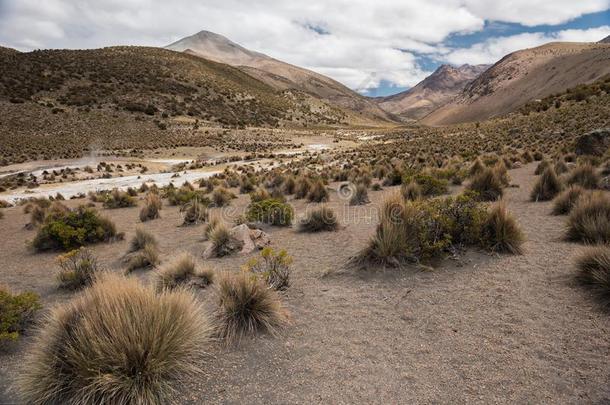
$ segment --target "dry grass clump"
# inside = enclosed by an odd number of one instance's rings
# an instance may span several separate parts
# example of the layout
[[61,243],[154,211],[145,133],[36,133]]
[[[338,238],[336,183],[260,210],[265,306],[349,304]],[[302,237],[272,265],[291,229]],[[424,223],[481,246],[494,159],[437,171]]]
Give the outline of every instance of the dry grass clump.
[[130,273],[136,270],[150,268],[154,267],[160,262],[158,250],[156,246],[147,244],[143,249],[128,257],[126,273]]
[[563,160],[559,160],[554,166],[555,171],[557,175],[561,175],[568,172],[569,170],[568,166],[566,164]]
[[422,198],[422,191],[421,187],[416,181],[411,181],[407,184],[401,184],[401,193],[404,199],[408,201],[414,201],[418,200]]
[[225,257],[241,250],[243,246],[243,242],[240,241],[231,236],[230,230],[224,224],[220,223],[212,229],[209,235],[209,239],[212,244],[212,252],[214,257]]
[[522,245],[525,239],[524,235],[514,217],[509,212],[505,206],[501,201],[493,207],[482,227],[481,232],[482,243],[490,250],[496,252],[503,253],[522,254]]
[[337,217],[335,213],[332,209],[324,206],[307,212],[305,217],[299,222],[299,231],[304,232],[334,231],[338,229],[339,225]]
[[209,345],[212,329],[200,306],[192,295],[185,291],[165,291],[159,294],[140,284],[137,280],[107,274],[71,302],[56,308],[51,312],[32,346],[18,381],[19,392],[24,403],[35,404],[63,403],[68,404],[140,404],[169,403],[187,379],[201,377],[200,363],[205,350]]
[[366,184],[357,184],[354,189],[352,197],[350,198],[349,205],[354,206],[368,204],[370,201],[368,195],[368,190]]
[[587,192],[584,188],[578,185],[572,185],[565,190],[561,193],[555,198],[553,207],[552,212],[553,215],[568,215],[578,200],[583,194]]
[[217,216],[210,216],[209,221],[205,226],[204,231],[204,237],[205,241],[210,239],[210,235],[214,228],[220,224],[221,223],[221,219]]
[[277,293],[251,272],[242,271],[237,273],[222,273],[217,279],[215,286],[215,299],[217,304],[216,315],[219,335],[229,343],[239,342],[243,337],[261,332],[267,332],[274,334],[288,322],[288,315],[279,298]]
[[547,165],[532,190],[530,197],[532,201],[547,201],[552,199],[562,191],[562,184],[551,165]]
[[307,195],[307,200],[310,202],[316,202],[318,203],[323,202],[327,202],[329,199],[329,193],[324,184],[321,180],[317,180],[313,185]]
[[162,208],[162,201],[158,194],[149,192],[145,198],[145,204],[142,208],[139,215],[141,222],[145,222],[149,220],[152,220],[160,218],[160,211]]
[[578,166],[571,171],[566,181],[568,185],[579,185],[585,188],[590,189],[594,189],[598,188],[599,183],[600,179],[594,167],[590,164],[586,163]]
[[610,309],[610,248],[606,246],[590,247],[580,255],[576,261],[578,270],[577,279],[584,285],[590,288],[599,299],[602,304],[606,309]]
[[263,188],[257,188],[249,194],[252,203],[253,202],[257,202],[265,200],[271,198],[271,196],[268,191],[267,191]]
[[97,262],[96,258],[91,250],[85,248],[81,248],[59,256],[57,259],[60,270],[57,276],[60,288],[74,290],[89,286],[94,282],[96,277],[101,270]]
[[501,180],[492,168],[485,168],[477,175],[475,175],[468,186],[468,190],[475,191],[478,195],[478,199],[482,201],[497,201],[503,194],[503,186]]
[[543,173],[547,168],[551,166],[550,162],[549,161],[545,159],[546,160],[542,160],[537,166],[534,173],[535,175],[539,175]]
[[133,238],[131,239],[129,248],[128,253],[135,252],[144,249],[145,246],[150,245],[157,246],[157,241],[153,234],[147,231],[141,227],[136,227],[135,234]]
[[479,175],[486,167],[485,165],[481,160],[478,156],[470,167],[468,171],[470,177],[473,177]]
[[568,220],[566,236],[568,240],[584,242],[585,243],[606,243],[610,242],[610,200],[606,195],[601,192],[596,192],[581,196],[577,201],[570,213]]
[[229,205],[232,199],[235,198],[235,195],[223,187],[217,187],[212,193],[212,205],[215,207],[223,207]]
[[208,210],[204,204],[195,199],[185,204],[181,207],[180,211],[183,217],[183,223],[182,225],[186,226],[195,225],[204,222],[208,219]]
[[199,287],[205,287],[213,283],[214,275],[214,271],[207,269],[199,269],[195,259],[191,254],[183,253],[176,257],[170,262],[163,266],[157,271],[153,282],[157,291],[161,291],[167,289],[174,289],[191,282]]
[[308,178],[301,176],[296,181],[294,193],[296,199],[301,199],[306,197],[309,193],[311,188],[312,188],[312,184],[310,180]]

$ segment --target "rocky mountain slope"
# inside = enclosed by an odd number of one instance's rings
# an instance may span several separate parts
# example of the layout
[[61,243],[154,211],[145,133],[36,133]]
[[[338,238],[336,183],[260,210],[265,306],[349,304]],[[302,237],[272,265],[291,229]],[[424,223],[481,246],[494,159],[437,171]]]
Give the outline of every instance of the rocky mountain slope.
[[422,123],[430,125],[444,125],[456,123],[477,121],[505,114],[515,110],[531,100],[540,99],[578,85],[592,82],[610,73],[610,44],[602,43],[550,43],[539,47],[517,51],[506,56],[465,87],[463,91],[451,102],[434,111],[423,119]]
[[488,65],[477,65],[475,66],[466,64],[459,67],[454,67],[450,65],[441,65],[434,73],[412,88],[406,91],[390,96],[377,99],[379,106],[385,110],[407,120],[412,119],[420,119],[450,101],[462,91],[466,85],[470,83],[489,67]]
[[389,119],[391,117],[372,101],[336,81],[318,73],[277,60],[264,54],[249,50],[231,41],[226,37],[207,31],[202,31],[194,35],[184,38],[165,47],[171,50],[189,53],[214,61],[228,64],[232,66],[238,67],[251,76],[265,83],[278,90],[296,89],[335,105],[344,108],[375,118]]

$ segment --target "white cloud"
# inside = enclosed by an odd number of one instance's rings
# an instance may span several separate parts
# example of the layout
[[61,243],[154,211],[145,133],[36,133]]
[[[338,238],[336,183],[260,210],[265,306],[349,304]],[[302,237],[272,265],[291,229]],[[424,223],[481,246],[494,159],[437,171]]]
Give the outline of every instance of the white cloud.
[[535,47],[550,42],[558,41],[569,42],[596,42],[610,35],[610,26],[604,26],[600,27],[583,30],[571,29],[548,33],[526,33],[503,37],[499,37],[491,38],[481,43],[476,44],[468,48],[458,49],[444,52],[444,54],[438,57],[441,60],[458,65],[466,63],[473,64],[484,64],[495,63],[504,56],[512,52],[522,49]]
[[[505,0],[501,3],[484,0],[387,0],[380,2],[365,0],[311,0],[304,2],[277,0],[173,0],[0,0],[0,44],[24,50],[39,48],[90,48],[122,44],[162,46],[203,29],[219,33],[246,47],[294,64],[310,68],[334,78],[355,89],[373,88],[384,80],[399,86],[412,86],[429,73],[419,67],[414,52],[441,54],[447,61],[490,62],[520,45],[534,46],[547,38],[542,34],[530,34],[493,40],[462,50],[447,50],[442,43],[450,34],[475,32],[483,29],[486,19],[527,24],[558,24],[587,13],[610,8],[610,0]],[[591,33],[564,31],[569,38],[584,38]],[[326,34],[322,35],[307,27],[321,27]]]

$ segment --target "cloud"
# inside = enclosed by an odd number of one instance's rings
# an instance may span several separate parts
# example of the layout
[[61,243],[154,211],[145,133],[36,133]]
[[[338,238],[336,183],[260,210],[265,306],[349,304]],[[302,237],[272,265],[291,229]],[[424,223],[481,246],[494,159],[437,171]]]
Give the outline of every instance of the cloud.
[[573,29],[547,33],[525,33],[509,36],[491,38],[467,48],[443,51],[438,59],[449,63],[458,65],[466,63],[473,64],[484,64],[495,63],[504,56],[512,52],[522,49],[535,47],[550,42],[558,41],[569,42],[596,42],[610,35],[610,26],[604,26],[600,27],[582,30]]
[[[121,44],[163,46],[204,29],[221,34],[248,48],[268,54],[273,57],[326,74],[355,89],[364,90],[373,88],[383,81],[398,86],[412,86],[429,73],[418,64],[417,53],[432,54],[448,61],[491,62],[520,45],[533,46],[546,39],[546,34],[530,34],[486,41],[466,49],[448,50],[443,43],[449,35],[473,33],[484,29],[486,21],[493,20],[529,25],[562,23],[586,13],[610,9],[610,0],[506,0],[499,2],[484,0],[387,0],[380,2],[365,0],[311,0],[304,2],[276,0],[260,0],[253,2],[242,0],[44,0],[0,0],[0,44],[24,50],[39,48],[91,48]],[[583,37],[588,33],[562,31],[570,38]]]

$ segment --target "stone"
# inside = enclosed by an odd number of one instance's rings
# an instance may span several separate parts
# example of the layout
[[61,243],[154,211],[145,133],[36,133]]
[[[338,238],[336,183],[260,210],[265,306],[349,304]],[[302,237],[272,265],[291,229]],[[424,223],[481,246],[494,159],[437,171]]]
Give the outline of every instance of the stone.
[[579,137],[576,141],[575,151],[577,155],[586,155],[603,156],[610,146],[610,128],[600,129],[594,130]]

